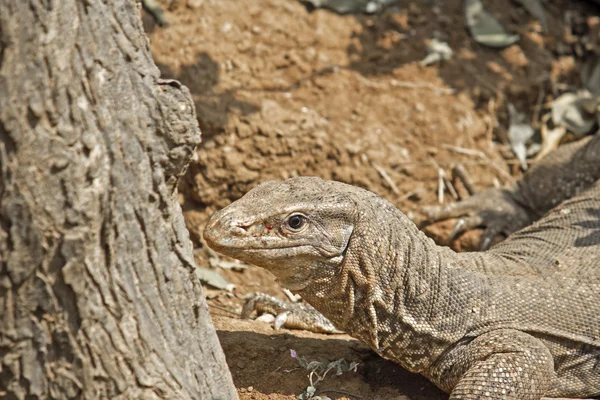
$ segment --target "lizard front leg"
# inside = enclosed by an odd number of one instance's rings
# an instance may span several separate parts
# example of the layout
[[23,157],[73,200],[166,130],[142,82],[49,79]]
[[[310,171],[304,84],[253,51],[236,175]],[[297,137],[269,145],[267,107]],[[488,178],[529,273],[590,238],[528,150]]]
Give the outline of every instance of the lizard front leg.
[[490,246],[494,237],[501,233],[507,236],[537,220],[554,207],[588,188],[600,178],[600,133],[591,137],[564,145],[540,160],[512,186],[504,189],[488,189],[460,202],[436,206],[426,206],[423,210],[430,222],[434,222],[451,218],[461,217],[450,236],[451,240],[460,234],[470,229],[481,226],[487,227],[481,243],[481,249],[485,250]]
[[276,316],[274,325],[276,329],[283,327],[290,329],[296,329],[305,330],[318,333],[342,333],[325,317],[310,305],[305,303],[292,303],[282,301],[272,296],[262,293],[255,293],[248,296],[245,300],[241,316],[244,319],[248,319],[255,311],[259,314],[268,313]]
[[451,393],[450,400],[474,400],[478,399],[495,400],[511,399],[528,400],[539,400],[550,391],[555,380],[554,363],[550,350],[538,339],[520,331],[509,329],[502,329],[483,334],[466,344],[457,346],[434,365],[429,373],[431,379],[441,387]]
[[434,222],[452,218],[460,218],[449,236],[449,240],[453,240],[461,234],[471,229],[486,225],[486,230],[482,238],[480,250],[487,250],[497,235],[501,234],[508,236],[530,224],[538,217],[516,200],[515,189],[486,189],[463,201],[436,206],[425,206],[423,210],[430,222]]

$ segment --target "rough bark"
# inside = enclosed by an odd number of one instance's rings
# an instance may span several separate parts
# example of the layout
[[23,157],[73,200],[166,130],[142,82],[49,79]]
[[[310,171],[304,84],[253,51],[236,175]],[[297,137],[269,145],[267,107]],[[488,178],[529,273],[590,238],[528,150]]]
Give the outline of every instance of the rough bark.
[[139,6],[132,0],[7,0],[0,2],[0,397],[9,399],[40,398],[172,398],[233,399],[237,397],[194,270],[192,248],[177,200],[176,184],[201,138],[188,90],[175,81],[161,81],[139,19]]

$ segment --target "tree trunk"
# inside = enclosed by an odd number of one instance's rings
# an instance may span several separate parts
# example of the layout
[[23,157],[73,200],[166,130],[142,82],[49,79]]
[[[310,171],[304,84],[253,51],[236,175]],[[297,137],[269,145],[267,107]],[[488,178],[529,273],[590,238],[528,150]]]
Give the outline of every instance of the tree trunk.
[[233,399],[237,397],[196,276],[192,248],[177,199],[177,182],[201,138],[188,90],[175,81],[161,81],[141,26],[139,6],[132,0],[4,0],[0,2],[0,397],[9,399],[40,398],[122,398]]

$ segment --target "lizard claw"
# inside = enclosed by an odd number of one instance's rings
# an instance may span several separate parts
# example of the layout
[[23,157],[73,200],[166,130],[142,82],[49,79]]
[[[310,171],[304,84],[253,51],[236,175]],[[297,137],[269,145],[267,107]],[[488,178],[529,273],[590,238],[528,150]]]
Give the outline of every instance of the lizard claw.
[[511,232],[507,233],[502,231],[499,224],[494,225],[490,224],[486,229],[482,237],[481,241],[480,250],[483,251],[488,250],[491,246],[495,238],[500,235],[504,233],[507,237]]
[[480,216],[476,215],[477,216],[472,216],[465,218],[460,218],[457,222],[449,236],[449,240],[452,241],[454,240],[463,233],[469,230],[477,227],[482,225],[483,221]]
[[286,323],[291,311],[284,311],[275,317],[274,322],[273,322],[275,330],[280,330]]
[[242,310],[241,317],[248,320],[255,311],[259,314],[268,313],[276,316],[274,322],[275,329],[278,330],[282,327],[293,329],[299,329],[322,333],[342,333],[328,319],[311,306],[305,303],[291,303],[282,301],[272,296],[262,293],[255,293],[248,296]]
[[503,189],[489,189],[478,193],[463,201],[436,206],[429,206],[422,208],[430,222],[435,222],[460,217],[449,236],[451,242],[463,233],[476,227],[486,227],[480,246],[480,250],[487,250],[491,245],[496,237],[502,234],[507,236],[532,222],[531,218],[525,208],[516,201],[509,190]]

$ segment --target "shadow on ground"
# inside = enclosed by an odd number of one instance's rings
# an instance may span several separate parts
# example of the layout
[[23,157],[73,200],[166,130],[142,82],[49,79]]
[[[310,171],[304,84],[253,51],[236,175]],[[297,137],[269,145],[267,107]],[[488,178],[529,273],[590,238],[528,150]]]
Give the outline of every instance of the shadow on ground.
[[288,396],[295,399],[310,384],[307,371],[299,367],[297,361],[291,357],[290,350],[294,349],[298,355],[306,357],[308,361],[319,360],[333,361],[342,358],[360,363],[357,372],[346,372],[337,377],[333,371],[316,387],[320,389],[329,389],[326,394],[333,399],[357,398],[344,393],[351,393],[367,399],[443,400],[448,397],[422,376],[410,373],[393,363],[385,360],[346,335],[321,335],[305,332],[284,330],[274,334],[270,326],[260,322],[239,320],[223,317],[216,317],[215,322],[221,344],[224,350],[236,385],[240,390],[241,395],[253,393],[267,396],[275,393],[279,396]]
[[196,55],[195,63],[187,65],[183,64],[177,74],[167,65],[156,62],[163,79],[176,79],[190,89],[194,101],[203,139],[205,141],[222,132],[228,121],[229,116],[232,112],[242,116],[248,115],[255,112],[259,109],[256,105],[236,99],[235,88],[221,91],[215,89],[220,80],[219,64],[207,53],[201,52]]
[[405,65],[418,62],[425,57],[427,42],[434,38],[447,42],[454,51],[453,59],[426,68],[435,68],[440,77],[449,87],[468,94],[479,108],[488,111],[488,100],[493,97],[496,101],[495,107],[502,119],[506,118],[505,99],[516,105],[519,110],[531,114],[541,94],[549,94],[556,90],[552,83],[580,85],[577,65],[554,72],[552,63],[557,59],[557,46],[565,43],[565,15],[568,11],[583,16],[600,15],[600,6],[591,2],[580,2],[560,1],[544,3],[549,28],[547,32],[542,32],[540,24],[521,7],[510,0],[484,1],[485,6],[509,31],[520,35],[520,40],[515,45],[502,49],[495,49],[477,44],[468,32],[463,12],[463,0],[429,1],[399,1],[397,5],[378,15],[354,15],[362,27],[346,50],[350,60],[348,67],[368,77],[391,76]]

